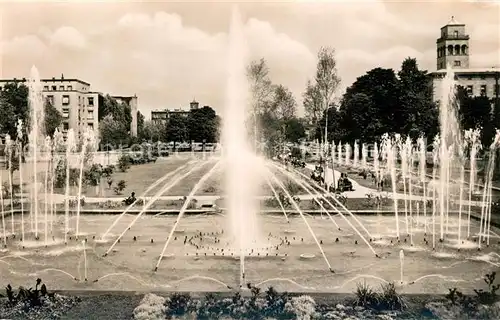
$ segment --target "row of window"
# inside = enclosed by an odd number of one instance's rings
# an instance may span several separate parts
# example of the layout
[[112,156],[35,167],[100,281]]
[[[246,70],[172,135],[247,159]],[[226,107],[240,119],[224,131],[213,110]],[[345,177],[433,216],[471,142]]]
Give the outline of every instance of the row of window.
[[[69,112],[70,112],[69,108],[63,108],[62,110],[62,114],[63,118],[69,118]],[[87,120],[93,120],[94,118],[94,111],[92,110],[87,110]],[[81,117],[80,109],[78,113],[79,115],[79,120]]]
[[[71,104],[70,103],[70,96],[68,95],[63,95],[62,98],[62,104],[63,106]],[[94,97],[88,97],[88,105],[89,107],[93,107],[94,105]],[[54,105],[54,96],[52,95],[48,95],[47,98],[49,102],[53,105]],[[79,104],[83,102],[84,98],[82,97],[78,97],[78,102]]]
[[[72,91],[73,89],[72,85],[66,85],[68,86],[60,85],[59,87],[59,91]],[[51,85],[53,86],[44,86],[43,90],[46,91],[56,91],[58,90],[56,85]]]
[[[483,96],[487,97],[487,85],[480,85],[480,96]],[[474,92],[474,86],[472,85],[467,85],[466,88],[467,94],[470,96],[472,96]],[[500,85],[495,85],[495,90],[494,94],[496,95],[498,94],[500,89]]]
[[[63,122],[63,131],[65,132],[69,130],[69,123],[67,122]],[[87,124],[88,128],[89,128],[93,130],[94,129],[94,125],[93,123],[89,123]]]
[[441,57],[449,55],[467,55],[468,53],[468,49],[467,45],[460,45],[456,44],[458,45],[448,45],[447,47],[443,47],[437,48],[437,54],[438,58]]

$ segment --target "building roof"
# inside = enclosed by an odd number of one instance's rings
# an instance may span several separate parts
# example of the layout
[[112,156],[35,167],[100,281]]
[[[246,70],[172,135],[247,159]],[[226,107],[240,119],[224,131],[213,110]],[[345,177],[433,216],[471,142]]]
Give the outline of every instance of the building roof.
[[[477,68],[457,69],[452,69],[452,71],[456,74],[462,75],[467,74],[476,74],[491,75],[500,74],[500,68],[490,67],[492,68]],[[441,75],[447,73],[447,69],[441,69],[443,70],[439,70],[429,73],[432,75]]]
[[[79,79],[69,78],[47,78],[43,79],[40,79],[41,82],[77,82],[86,85],[90,86],[90,83],[84,81]],[[25,78],[20,79],[14,78],[10,78],[12,79],[0,79],[0,82],[6,83],[15,82],[25,82],[28,80]]]
[[465,24],[461,23],[460,23],[456,20],[454,16],[452,16],[449,22],[444,26],[443,27],[443,28],[447,26],[465,26]]

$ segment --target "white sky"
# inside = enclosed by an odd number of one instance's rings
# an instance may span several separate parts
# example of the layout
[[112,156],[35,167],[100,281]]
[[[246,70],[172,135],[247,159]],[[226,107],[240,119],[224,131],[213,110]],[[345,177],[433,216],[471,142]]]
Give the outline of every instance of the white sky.
[[[22,1],[10,2],[0,1],[1,17],[0,77],[27,77],[32,65],[36,65],[44,78],[58,77],[63,73],[66,78],[77,78],[91,83],[93,90],[119,95],[138,95],[140,111],[149,118],[151,109],[186,107],[194,97],[203,105],[210,105],[218,111],[223,111],[226,38],[232,4],[227,1],[200,1],[168,2],[164,1],[134,2],[119,1],[94,3],[81,1],[66,3]],[[342,79],[342,87],[339,93],[367,70],[378,66],[398,69],[404,57],[416,57],[421,67],[431,71],[435,69],[435,42],[440,33],[440,28],[447,23],[452,15],[460,22],[467,24],[467,31],[470,35],[471,67],[500,66],[500,1],[450,1],[392,1],[362,0],[356,1],[275,1],[271,3],[256,1],[239,3],[252,58],[264,57],[268,61],[273,82],[287,85],[295,94],[300,103],[306,80],[314,76],[316,52],[321,45],[336,47],[339,73]]]

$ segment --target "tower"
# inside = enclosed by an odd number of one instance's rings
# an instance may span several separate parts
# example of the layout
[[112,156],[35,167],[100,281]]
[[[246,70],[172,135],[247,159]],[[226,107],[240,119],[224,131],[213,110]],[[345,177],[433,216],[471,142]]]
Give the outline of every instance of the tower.
[[465,32],[465,24],[458,23],[452,15],[451,20],[446,25],[441,28],[441,33],[440,38],[438,38],[436,42],[437,48],[437,70],[446,69],[448,64],[450,64],[452,68],[463,69],[469,68],[469,36]]

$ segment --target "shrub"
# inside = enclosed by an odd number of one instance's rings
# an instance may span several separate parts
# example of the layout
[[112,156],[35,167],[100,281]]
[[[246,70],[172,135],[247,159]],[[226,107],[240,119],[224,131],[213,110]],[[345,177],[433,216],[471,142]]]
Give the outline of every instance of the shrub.
[[114,165],[109,165],[107,166],[102,169],[102,173],[105,177],[109,178],[114,173],[115,167]]
[[113,209],[117,208],[121,206],[121,203],[116,201],[106,200],[108,201],[102,202],[101,202],[98,204],[99,208],[108,209]]
[[224,309],[223,304],[219,302],[214,294],[208,293],[203,300],[198,301],[198,304],[196,309],[196,313],[197,319],[217,319],[224,313]]
[[[289,301],[289,297],[287,293],[279,294],[273,287],[269,287],[265,292],[265,300],[266,304],[265,305],[264,315],[268,317],[281,318],[287,318],[287,313],[286,315],[285,308],[285,304]],[[288,316],[293,317],[293,315],[288,315]]]
[[139,320],[156,320],[165,319],[166,315],[166,308],[165,303],[166,299],[160,296],[155,295],[148,292],[141,301],[140,305],[135,308],[133,312],[134,319]]
[[117,195],[121,195],[123,191],[126,187],[126,181],[124,180],[120,180],[116,186],[115,185],[114,191]]
[[6,292],[9,304],[13,306],[20,303],[23,305],[23,309],[27,310],[34,307],[38,307],[42,305],[43,301],[42,297],[46,297],[53,298],[54,296],[53,294],[49,294],[45,285],[39,277],[36,281],[35,290],[32,288],[27,289],[21,286],[18,290],[18,292],[16,295],[10,284],[6,288]]
[[406,304],[403,298],[396,290],[394,283],[389,283],[387,284],[382,284],[381,288],[381,292],[378,298],[378,309],[385,310],[402,310],[406,308]]
[[192,308],[192,303],[191,296],[187,293],[179,294],[181,293],[173,293],[166,302],[167,312],[168,316],[181,316],[187,313]]
[[305,295],[301,296],[292,298],[291,301],[287,302],[285,306],[285,312],[295,314],[296,319],[307,320],[312,320],[316,313],[316,304],[312,297]]
[[378,302],[378,296],[377,292],[364,282],[362,283],[358,283],[357,286],[355,293],[356,296],[355,303],[356,306],[361,306],[367,308],[372,308],[377,306]]
[[118,169],[119,167],[120,171],[125,172],[130,168],[132,162],[132,158],[127,154],[122,154],[118,161]]
[[487,285],[488,287],[488,291],[485,291],[481,289],[478,290],[474,289],[474,291],[476,294],[479,303],[482,304],[486,305],[490,305],[498,301],[499,299],[497,292],[500,288],[500,284],[495,285],[496,272],[492,272],[491,274],[486,274],[483,279]]

